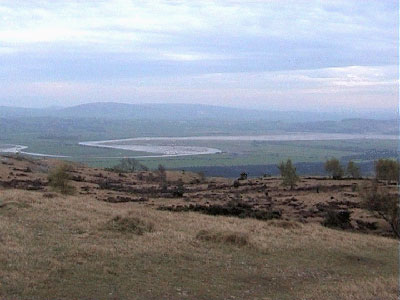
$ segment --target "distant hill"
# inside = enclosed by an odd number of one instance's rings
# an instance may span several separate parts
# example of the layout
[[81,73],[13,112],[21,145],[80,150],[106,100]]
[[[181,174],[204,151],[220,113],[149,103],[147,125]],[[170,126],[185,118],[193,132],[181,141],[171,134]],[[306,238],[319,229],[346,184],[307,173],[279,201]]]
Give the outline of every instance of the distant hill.
[[107,102],[101,102],[97,103],[90,103],[64,108],[46,108],[42,109],[32,108],[24,108],[0,106],[0,117],[6,118],[23,117],[42,117],[75,118],[88,118],[129,120],[199,120],[203,119],[228,120],[236,121],[241,120],[258,120],[275,121],[298,122],[314,121],[339,120],[347,118],[365,117],[360,114],[348,113],[304,112],[288,111],[272,111],[248,109],[195,104],[131,104]]
[[231,120],[258,120],[281,121],[289,121],[295,119],[300,120],[307,120],[315,118],[321,119],[325,119],[332,116],[303,112],[282,112],[255,110],[216,106],[192,104],[133,104],[111,103],[91,103],[65,108],[59,112],[62,116],[77,117],[91,117],[100,118],[123,119],[140,119],[187,120],[208,119]]

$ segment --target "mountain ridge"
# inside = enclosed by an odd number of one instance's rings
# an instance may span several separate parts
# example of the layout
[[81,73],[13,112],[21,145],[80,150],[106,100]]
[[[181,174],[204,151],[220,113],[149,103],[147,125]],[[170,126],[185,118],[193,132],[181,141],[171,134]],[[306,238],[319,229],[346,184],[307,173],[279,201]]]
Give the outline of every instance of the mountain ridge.
[[144,104],[134,104],[110,102],[94,102],[76,105],[68,107],[30,108],[7,106],[0,106],[0,117],[6,118],[25,117],[45,117],[54,116],[62,118],[94,118],[117,119],[138,119],[183,120],[205,119],[234,120],[255,120],[278,121],[296,122],[307,121],[321,121],[351,119],[388,119],[395,118],[395,114],[389,116],[389,113],[374,114],[347,112],[348,113],[330,112],[280,111],[248,109],[213,105],[173,103],[167,104],[156,103]]

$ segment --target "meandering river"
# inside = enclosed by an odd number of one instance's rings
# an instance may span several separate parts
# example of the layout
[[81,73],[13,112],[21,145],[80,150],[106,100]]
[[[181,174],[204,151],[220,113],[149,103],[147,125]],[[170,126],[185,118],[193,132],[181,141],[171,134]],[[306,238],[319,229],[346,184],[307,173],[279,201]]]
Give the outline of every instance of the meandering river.
[[[264,135],[250,136],[246,135],[238,136],[200,136],[178,137],[149,137],[133,138],[113,140],[93,141],[81,142],[80,145],[92,147],[96,147],[117,149],[151,153],[156,155],[140,156],[144,157],[183,156],[190,155],[198,155],[222,153],[220,149],[207,147],[174,145],[174,143],[181,141],[233,141],[231,142],[240,141],[303,141],[326,140],[340,140],[363,139],[399,139],[394,135],[357,134],[314,133],[290,133],[288,134]],[[162,143],[164,145],[157,145],[157,142]],[[171,145],[165,145],[167,141]]]
[[[397,140],[399,136],[393,135],[365,134],[350,134],[328,133],[289,133],[285,134],[225,136],[199,136],[177,137],[145,137],[111,140],[79,142],[79,146],[107,148],[149,153],[149,155],[141,155],[135,157],[166,157],[196,155],[203,155],[221,153],[222,150],[205,146],[175,145],[180,141],[229,141],[233,142],[238,141],[309,141],[338,140],[373,139],[386,140],[388,139]],[[20,153],[35,156],[63,158],[67,158],[70,156],[26,152],[27,146],[17,145],[11,145],[0,145],[0,153]]]

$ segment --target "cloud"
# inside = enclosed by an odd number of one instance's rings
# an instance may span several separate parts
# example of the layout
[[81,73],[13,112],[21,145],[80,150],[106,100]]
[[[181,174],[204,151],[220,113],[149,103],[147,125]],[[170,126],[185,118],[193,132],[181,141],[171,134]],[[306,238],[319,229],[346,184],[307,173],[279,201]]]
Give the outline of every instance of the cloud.
[[326,110],[342,110],[351,109],[372,110],[377,108],[382,109],[397,109],[396,99],[398,83],[396,66],[351,66],[349,67],[264,72],[238,73],[226,73],[172,76],[151,76],[134,79],[79,81],[39,81],[27,83],[17,83],[5,85],[0,87],[6,94],[13,94],[16,98],[29,99],[41,99],[45,102],[57,99],[51,104],[72,105],[90,101],[113,101],[133,103],[144,102],[162,102],[166,99],[173,99],[169,102],[217,104],[231,106],[247,106],[265,109],[318,110],[322,108]]
[[[63,92],[80,101],[104,101],[118,93],[118,101],[211,102],[222,99],[226,104],[236,105],[239,97],[250,99],[248,103],[254,106],[268,106],[279,101],[285,105],[293,105],[283,97],[295,98],[294,93],[302,95],[304,103],[315,103],[307,99],[330,93],[347,100],[347,106],[361,105],[351,95],[370,93],[369,99],[378,94],[393,95],[393,86],[397,83],[398,47],[398,5],[397,1],[373,0],[357,1],[335,0],[275,0],[167,1],[158,0],[140,1],[120,0],[98,1],[68,0],[48,1],[0,1],[0,86],[7,87],[0,104],[9,104],[10,99],[17,99],[22,105],[33,104],[26,101],[42,105],[52,97],[60,102],[67,98]],[[387,107],[396,101],[389,96],[381,97]],[[341,100],[326,100],[324,105],[328,106]],[[38,95],[27,100],[22,95]],[[18,86],[21,90],[16,93],[11,86]],[[102,93],[94,92],[97,87]]]

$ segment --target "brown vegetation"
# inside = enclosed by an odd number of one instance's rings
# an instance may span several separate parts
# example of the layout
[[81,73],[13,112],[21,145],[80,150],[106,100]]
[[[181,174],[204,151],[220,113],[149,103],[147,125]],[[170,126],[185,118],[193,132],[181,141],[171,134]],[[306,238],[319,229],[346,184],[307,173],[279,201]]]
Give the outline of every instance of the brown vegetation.
[[147,232],[152,232],[154,229],[154,223],[150,222],[131,215],[125,216],[118,216],[113,217],[110,221],[107,222],[106,228],[114,231],[134,233],[140,235],[141,235]]
[[[251,178],[241,182],[235,189],[229,179],[207,178],[207,184],[195,183],[199,174],[166,171],[167,183],[174,188],[181,179],[185,188],[183,197],[172,197],[173,188],[163,194],[159,188],[159,181],[148,182],[149,171],[126,173],[122,178],[118,173],[76,165],[70,173],[70,184],[76,188],[76,194],[69,196],[52,193],[46,183],[47,174],[44,170],[51,169],[59,163],[51,160],[26,161],[9,158],[0,167],[0,299],[254,299],[346,299],[398,299],[398,241],[392,238],[390,225],[363,207],[361,194],[353,185],[372,184],[371,180],[328,180],[321,178],[303,178],[293,190],[282,188],[279,178]],[[159,206],[176,208],[192,205],[210,206],[217,205],[225,206],[241,203],[255,211],[281,211],[281,219],[265,220],[219,215],[210,215],[190,210],[183,213],[157,210]],[[350,210],[351,229],[332,229],[320,226],[329,210]],[[376,183],[391,193],[396,193],[397,186]],[[40,184],[41,190],[26,190],[36,179]],[[146,201],[106,201],[110,199],[146,199]],[[111,184],[100,189],[100,183],[108,180]],[[28,166],[32,172],[16,171],[12,169],[25,170]]]
[[206,230],[202,230],[197,233],[196,237],[198,240],[215,242],[218,243],[227,244],[237,246],[246,246],[250,244],[249,240],[249,236],[247,233],[239,232],[226,232]]

